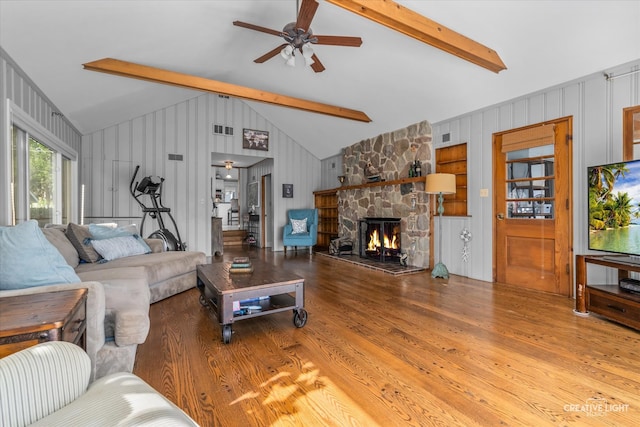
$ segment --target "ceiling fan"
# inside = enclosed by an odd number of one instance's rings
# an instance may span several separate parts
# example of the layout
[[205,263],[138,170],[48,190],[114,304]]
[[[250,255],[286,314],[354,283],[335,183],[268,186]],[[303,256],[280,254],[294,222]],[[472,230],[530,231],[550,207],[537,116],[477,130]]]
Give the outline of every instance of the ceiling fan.
[[[296,50],[300,52],[306,63],[316,72],[323,72],[325,68],[314,52],[310,44],[358,47],[363,43],[360,37],[317,35],[313,34],[310,25],[319,4],[316,0],[302,0],[296,22],[291,22],[284,26],[283,30],[279,31],[240,21],[234,21],[233,25],[282,37],[286,42],[254,60],[257,63],[262,63],[280,54],[286,61],[286,65],[295,66],[295,54]],[[298,4],[296,0],[296,10],[298,11]]]

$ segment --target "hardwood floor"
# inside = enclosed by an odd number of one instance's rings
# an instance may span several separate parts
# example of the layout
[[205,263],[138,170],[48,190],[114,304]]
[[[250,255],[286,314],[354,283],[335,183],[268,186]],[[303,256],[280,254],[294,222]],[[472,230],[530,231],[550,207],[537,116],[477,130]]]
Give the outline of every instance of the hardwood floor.
[[[311,259],[306,251],[286,254],[252,250],[250,257],[262,257],[276,268],[286,268],[305,278],[305,307],[310,315],[305,327],[295,329],[289,312],[235,322],[232,343],[223,345],[218,321],[199,302],[199,290],[193,289],[150,306],[151,334],[138,350],[134,372],[173,401],[202,426],[395,426],[594,425],[627,426],[640,425],[640,333],[595,316],[579,317],[572,313],[573,299],[453,276],[448,280],[432,279],[429,272],[396,277],[315,254]],[[242,253],[225,250],[225,260]]]

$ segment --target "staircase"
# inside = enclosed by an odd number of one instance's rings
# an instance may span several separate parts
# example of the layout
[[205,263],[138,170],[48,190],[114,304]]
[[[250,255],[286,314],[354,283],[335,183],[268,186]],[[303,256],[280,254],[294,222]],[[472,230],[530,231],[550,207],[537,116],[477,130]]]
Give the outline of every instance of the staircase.
[[246,237],[246,230],[224,230],[223,233],[223,246],[225,247],[238,246],[242,246],[243,242]]

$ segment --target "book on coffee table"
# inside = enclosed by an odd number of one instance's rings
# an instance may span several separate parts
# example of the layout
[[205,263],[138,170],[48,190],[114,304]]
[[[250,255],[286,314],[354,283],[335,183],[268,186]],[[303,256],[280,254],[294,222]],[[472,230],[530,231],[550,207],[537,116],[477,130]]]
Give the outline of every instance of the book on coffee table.
[[248,266],[250,267],[231,267],[229,270],[230,273],[251,273],[254,271],[254,267],[252,266]]
[[[252,268],[251,260],[247,257],[234,257],[232,261],[231,268],[233,271],[240,269],[247,269]],[[235,271],[238,272],[247,272],[245,271]]]

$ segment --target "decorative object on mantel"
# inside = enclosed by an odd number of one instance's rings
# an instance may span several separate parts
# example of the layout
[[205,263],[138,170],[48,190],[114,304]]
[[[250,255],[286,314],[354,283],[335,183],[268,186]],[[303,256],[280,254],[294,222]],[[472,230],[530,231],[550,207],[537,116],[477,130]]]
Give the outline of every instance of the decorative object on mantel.
[[381,180],[379,171],[373,166],[371,162],[368,162],[365,171],[365,175],[369,183],[370,182],[377,182]]
[[460,237],[463,242],[462,257],[463,262],[468,262],[468,258],[470,253],[468,244],[472,239],[472,235],[471,233],[468,229],[464,228],[463,229],[460,234]]
[[418,160],[413,161],[415,162],[410,163],[409,167],[408,176],[411,177],[421,177],[422,175],[422,169],[421,162]]
[[448,279],[449,273],[446,267],[442,262],[442,215],[444,211],[443,200],[443,194],[455,194],[456,190],[456,178],[454,174],[438,173],[428,174],[426,178],[425,192],[429,194],[438,194],[439,234],[439,253],[438,257],[439,261],[434,267],[432,271],[432,277],[435,278],[439,277]]

